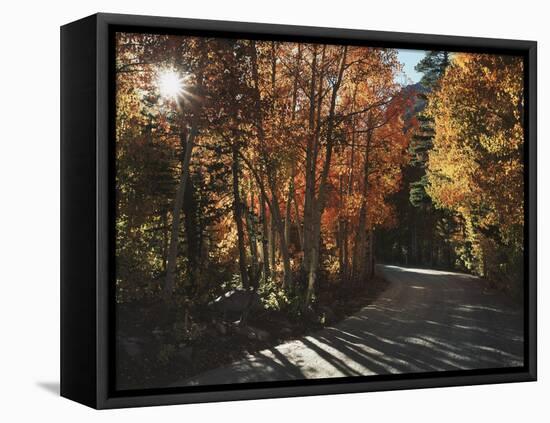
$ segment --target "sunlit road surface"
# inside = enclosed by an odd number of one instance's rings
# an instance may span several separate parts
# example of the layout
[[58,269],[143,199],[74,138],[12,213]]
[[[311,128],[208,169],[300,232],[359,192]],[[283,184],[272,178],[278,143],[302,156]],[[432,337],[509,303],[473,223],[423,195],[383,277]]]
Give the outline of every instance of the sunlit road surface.
[[174,386],[219,384],[298,379],[321,378],[468,369],[480,369],[523,366],[523,315],[521,307],[511,302],[504,294],[489,289],[483,280],[461,273],[380,265],[376,270],[389,281],[387,289],[372,303],[359,312],[334,326],[325,328],[319,332],[262,351],[229,365],[174,384]]

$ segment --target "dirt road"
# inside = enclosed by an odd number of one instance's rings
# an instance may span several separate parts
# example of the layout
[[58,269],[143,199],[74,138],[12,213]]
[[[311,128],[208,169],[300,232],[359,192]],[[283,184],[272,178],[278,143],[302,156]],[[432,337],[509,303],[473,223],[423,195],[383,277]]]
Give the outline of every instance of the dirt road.
[[521,308],[508,300],[503,294],[487,288],[486,282],[473,276],[452,272],[379,265],[377,271],[389,281],[388,287],[375,301],[354,315],[334,326],[247,357],[226,367],[214,370],[178,383],[173,386],[215,384],[364,375],[521,366],[523,362],[523,314]]

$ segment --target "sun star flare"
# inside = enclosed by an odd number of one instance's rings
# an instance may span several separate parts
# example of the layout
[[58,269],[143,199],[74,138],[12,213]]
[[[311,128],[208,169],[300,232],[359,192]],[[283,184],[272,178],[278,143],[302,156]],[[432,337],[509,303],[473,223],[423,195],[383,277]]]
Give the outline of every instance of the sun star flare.
[[177,72],[171,69],[161,71],[158,76],[157,82],[161,97],[168,99],[176,100],[184,94],[185,78],[183,77]]

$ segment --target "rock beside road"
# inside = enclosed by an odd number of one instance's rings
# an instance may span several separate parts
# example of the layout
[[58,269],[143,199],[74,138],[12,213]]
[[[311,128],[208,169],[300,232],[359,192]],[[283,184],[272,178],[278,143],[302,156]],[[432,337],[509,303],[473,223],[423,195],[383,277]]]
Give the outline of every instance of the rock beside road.
[[213,311],[222,315],[226,318],[242,314],[246,310],[255,311],[262,310],[263,306],[259,294],[253,291],[247,291],[243,289],[238,289],[229,291],[209,303],[208,308]]

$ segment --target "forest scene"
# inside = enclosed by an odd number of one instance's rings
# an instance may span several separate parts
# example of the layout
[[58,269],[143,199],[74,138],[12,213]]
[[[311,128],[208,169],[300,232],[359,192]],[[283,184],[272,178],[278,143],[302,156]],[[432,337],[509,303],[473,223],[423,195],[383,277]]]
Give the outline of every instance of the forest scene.
[[409,373],[523,366],[524,158],[524,73],[522,57],[479,53],[404,50],[378,47],[118,32],[115,37],[116,126],[115,147],[116,388],[120,390]]

